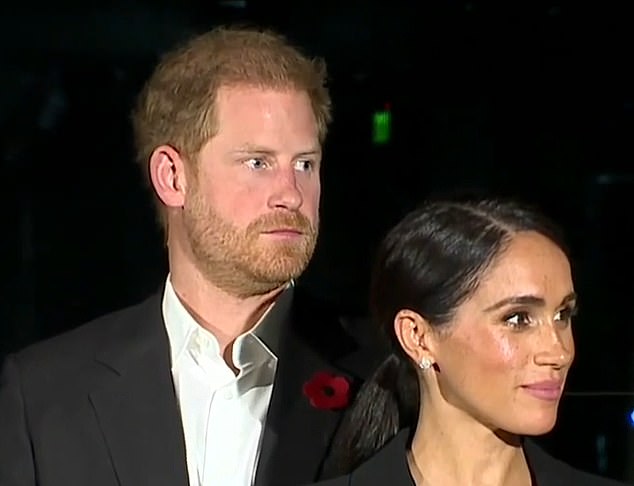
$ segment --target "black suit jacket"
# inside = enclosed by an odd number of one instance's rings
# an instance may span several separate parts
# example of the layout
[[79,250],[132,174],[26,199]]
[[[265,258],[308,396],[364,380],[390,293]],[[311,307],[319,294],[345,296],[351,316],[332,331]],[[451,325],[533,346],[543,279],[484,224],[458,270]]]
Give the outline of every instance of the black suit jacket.
[[[409,430],[405,429],[400,433],[373,456],[348,475],[314,484],[314,486],[416,486],[410,474],[406,456],[409,434]],[[626,486],[623,483],[584,472],[574,468],[563,462],[552,457],[531,440],[525,440],[524,447],[525,454],[533,477],[533,486]]]
[[[188,486],[183,431],[171,375],[169,344],[161,313],[161,296],[161,292],[141,304],[107,315],[59,336],[33,345],[6,358],[0,383],[0,486]],[[288,321],[282,327],[281,349],[277,350],[278,364],[256,477],[256,486],[295,484],[317,481],[331,441],[343,411],[316,409],[302,393],[303,384],[317,371],[326,371],[349,377],[354,392],[378,356],[367,356],[345,330],[340,318],[296,288]]]

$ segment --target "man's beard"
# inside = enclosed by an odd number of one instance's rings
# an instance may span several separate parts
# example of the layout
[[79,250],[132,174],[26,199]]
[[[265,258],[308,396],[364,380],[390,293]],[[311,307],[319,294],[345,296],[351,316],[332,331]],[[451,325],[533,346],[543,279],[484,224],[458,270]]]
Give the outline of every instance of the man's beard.
[[[314,251],[317,237],[317,227],[312,225],[308,218],[298,212],[274,212],[254,220],[243,231],[221,217],[207,202],[200,192],[196,190],[194,194],[190,193],[191,201],[183,210],[183,223],[197,267],[209,282],[228,293],[242,298],[264,294],[277,288],[300,275],[307,266]],[[283,228],[295,230],[301,233],[299,237],[286,240],[277,240],[273,237],[261,236],[262,232]]]

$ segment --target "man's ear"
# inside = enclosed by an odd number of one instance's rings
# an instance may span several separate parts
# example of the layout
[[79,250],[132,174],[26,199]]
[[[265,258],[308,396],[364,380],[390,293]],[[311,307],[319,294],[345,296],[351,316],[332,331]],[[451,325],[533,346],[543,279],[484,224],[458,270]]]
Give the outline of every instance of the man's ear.
[[418,365],[422,367],[421,363],[424,363],[428,367],[436,362],[434,354],[435,345],[434,347],[435,337],[434,332],[429,323],[418,313],[409,309],[401,309],[394,318],[394,328],[395,334],[401,346],[406,354]]
[[185,163],[177,150],[170,146],[166,145],[161,145],[154,150],[150,156],[149,165],[150,177],[155,191],[160,200],[168,207],[183,207],[187,188],[187,181],[185,167]]

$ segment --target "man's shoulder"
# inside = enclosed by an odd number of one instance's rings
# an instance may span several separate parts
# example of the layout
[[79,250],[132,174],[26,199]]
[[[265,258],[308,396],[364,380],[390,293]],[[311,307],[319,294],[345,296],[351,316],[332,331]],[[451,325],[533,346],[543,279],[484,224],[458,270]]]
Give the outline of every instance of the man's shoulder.
[[131,331],[130,327],[144,319],[153,307],[157,305],[157,295],[152,295],[142,301],[126,307],[118,309],[94,318],[73,328],[53,336],[37,341],[11,353],[12,359],[16,361],[24,372],[46,369],[51,373],[58,367],[66,367],[94,356],[97,350],[109,341],[116,340],[121,333]]

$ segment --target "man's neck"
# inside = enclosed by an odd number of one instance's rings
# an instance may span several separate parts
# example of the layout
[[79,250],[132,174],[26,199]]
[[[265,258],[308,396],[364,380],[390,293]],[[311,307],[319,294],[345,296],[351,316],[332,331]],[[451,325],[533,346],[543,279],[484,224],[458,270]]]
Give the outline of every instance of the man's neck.
[[177,270],[171,272],[170,279],[175,292],[182,304],[201,326],[210,331],[217,339],[221,354],[226,355],[237,337],[253,328],[284,288],[280,287],[265,294],[243,298],[231,295],[214,285],[197,272],[181,272]]

